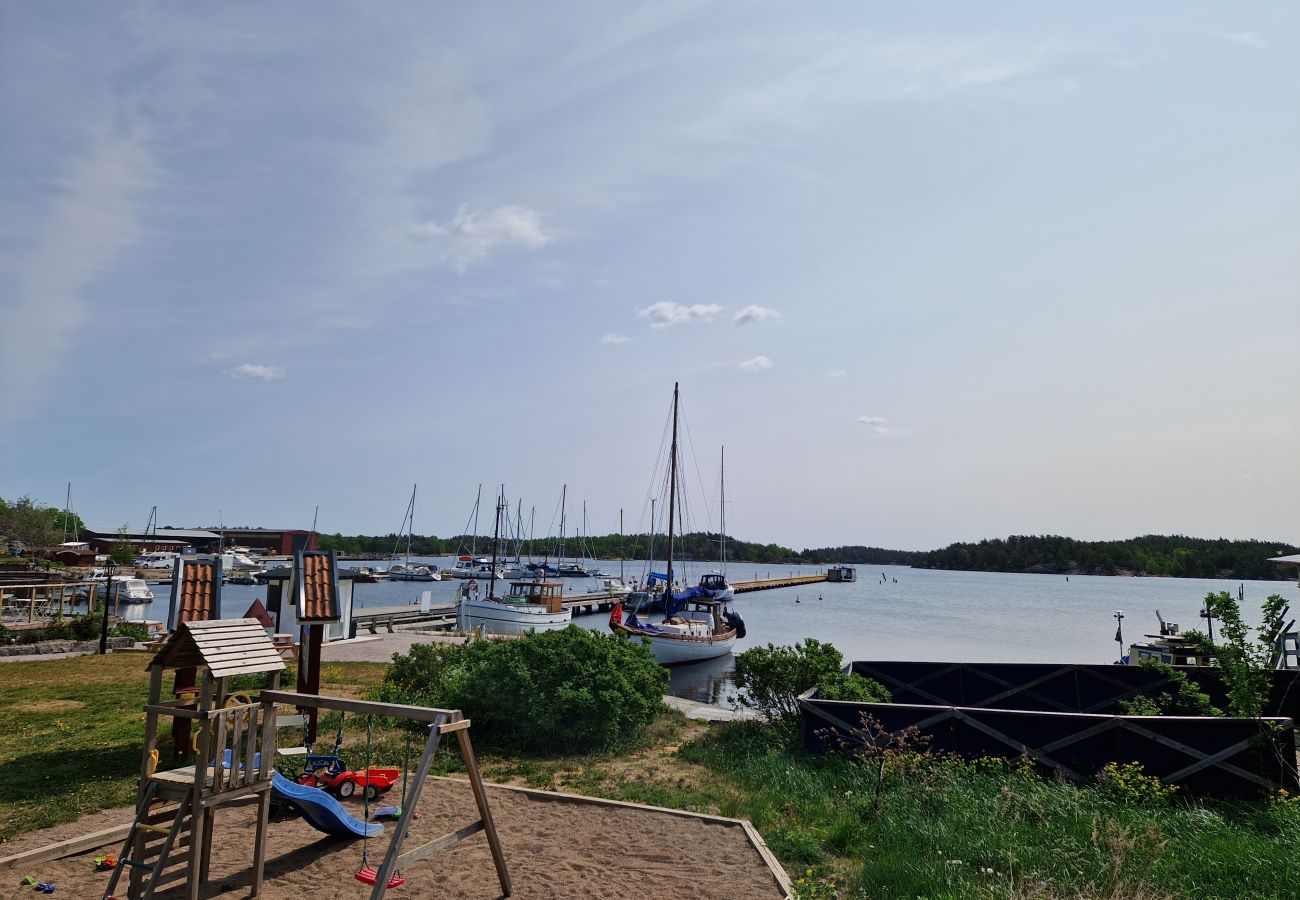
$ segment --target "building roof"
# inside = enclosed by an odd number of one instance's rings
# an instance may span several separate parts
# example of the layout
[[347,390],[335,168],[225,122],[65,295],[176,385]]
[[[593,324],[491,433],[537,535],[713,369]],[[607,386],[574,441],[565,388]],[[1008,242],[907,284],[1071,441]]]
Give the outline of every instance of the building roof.
[[279,529],[245,528],[232,527],[224,529],[224,533],[228,536],[249,535],[273,535],[296,534],[306,534],[313,533],[306,529]]
[[1269,558],[1267,561],[1283,565],[1300,565],[1300,554],[1291,555]]
[[[167,540],[171,539],[205,541],[219,541],[222,537],[218,533],[206,530],[188,529],[159,528],[155,531],[126,528],[124,536],[130,539],[140,540],[156,538],[160,540]],[[81,532],[93,537],[104,538],[113,538],[119,536],[119,528],[102,529],[86,527]]]
[[180,623],[149,665],[176,668],[207,666],[213,677],[279,671],[286,667],[262,626],[254,618]]

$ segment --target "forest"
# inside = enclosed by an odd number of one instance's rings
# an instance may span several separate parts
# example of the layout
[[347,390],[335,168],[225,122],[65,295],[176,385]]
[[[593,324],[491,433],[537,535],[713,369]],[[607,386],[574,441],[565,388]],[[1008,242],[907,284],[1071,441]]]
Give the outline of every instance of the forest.
[[1284,579],[1291,577],[1287,571],[1266,561],[1271,557],[1299,553],[1300,549],[1286,543],[1251,540],[1208,539],[1179,536],[1147,535],[1123,540],[1090,542],[1052,535],[988,539],[975,543],[954,543],[942,549],[917,554],[911,565],[917,568],[1009,572],[1103,575],[1129,575],[1256,580]]

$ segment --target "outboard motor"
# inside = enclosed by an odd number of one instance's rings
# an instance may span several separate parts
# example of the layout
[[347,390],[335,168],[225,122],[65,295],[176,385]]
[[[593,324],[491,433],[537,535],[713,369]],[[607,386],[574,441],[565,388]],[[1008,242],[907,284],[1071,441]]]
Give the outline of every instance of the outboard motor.
[[741,616],[737,613],[728,609],[723,615],[723,619],[726,624],[736,630],[737,637],[743,639],[746,635],[746,626]]

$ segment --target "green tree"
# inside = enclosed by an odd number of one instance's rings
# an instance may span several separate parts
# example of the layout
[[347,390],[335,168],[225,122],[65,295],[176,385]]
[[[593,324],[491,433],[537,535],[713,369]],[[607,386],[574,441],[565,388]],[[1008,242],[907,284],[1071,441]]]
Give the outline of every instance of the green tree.
[[36,502],[29,496],[24,496],[11,503],[0,500],[0,544],[6,543],[27,556],[44,556],[47,550],[59,541],[59,534],[55,531],[51,514],[55,511]]
[[842,666],[842,655],[833,645],[809,638],[792,646],[768,645],[749,649],[736,656],[734,682],[742,692],[737,699],[742,705],[755,709],[770,718],[790,720],[798,715],[798,696],[824,680],[839,674]]
[[116,541],[109,555],[113,562],[120,566],[130,566],[135,560],[137,555],[135,545],[127,538],[127,528],[124,524],[118,529]]
[[1279,641],[1284,624],[1282,619],[1287,603],[1281,595],[1271,595],[1264,601],[1261,628],[1252,638],[1252,630],[1242,619],[1239,601],[1227,591],[1207,593],[1206,603],[1212,614],[1220,620],[1219,640],[1212,645],[1222,678],[1228,689],[1229,711],[1235,717],[1261,717],[1268,699],[1272,682],[1271,672],[1274,666]]

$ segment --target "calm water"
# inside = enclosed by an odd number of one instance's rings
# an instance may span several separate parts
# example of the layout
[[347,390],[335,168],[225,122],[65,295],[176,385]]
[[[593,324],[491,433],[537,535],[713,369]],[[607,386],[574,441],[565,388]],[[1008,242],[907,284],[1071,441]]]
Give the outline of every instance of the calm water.
[[[790,644],[807,637],[832,642],[849,659],[965,661],[1110,663],[1118,657],[1113,611],[1123,610],[1125,643],[1157,629],[1156,610],[1185,629],[1202,626],[1198,613],[1206,592],[1226,590],[1235,594],[1241,581],[1011,574],[915,570],[903,567],[859,566],[856,584],[821,584],[738,595],[733,607],[744,617],[749,635],[735,645],[737,651],[765,643]],[[672,670],[672,693],[708,702],[721,702],[729,691],[730,656],[706,663]],[[451,603],[459,582],[357,584],[355,598],[357,609],[417,602],[423,590],[432,590],[434,603]],[[1300,595],[1294,582],[1244,582],[1248,618],[1269,594],[1280,593],[1300,611]],[[822,572],[824,567],[729,565],[728,577],[737,580]],[[255,598],[265,599],[265,587],[226,585],[223,594],[224,616],[239,616]],[[171,587],[154,585],[155,604],[130,609],[130,618],[164,619]],[[577,617],[575,623],[603,632],[608,614]],[[565,578],[566,592],[575,594],[596,587],[595,581]],[[626,564],[627,577],[643,578],[644,570],[640,563]],[[694,582],[709,566],[688,568],[684,576]],[[618,561],[599,563],[603,572],[618,575]],[[418,560],[448,567],[451,559],[431,558]]]

